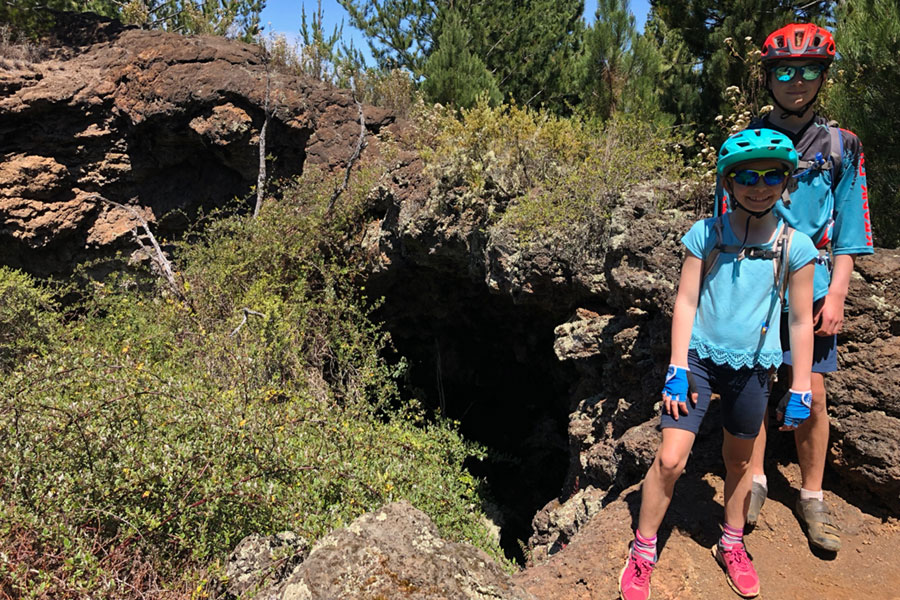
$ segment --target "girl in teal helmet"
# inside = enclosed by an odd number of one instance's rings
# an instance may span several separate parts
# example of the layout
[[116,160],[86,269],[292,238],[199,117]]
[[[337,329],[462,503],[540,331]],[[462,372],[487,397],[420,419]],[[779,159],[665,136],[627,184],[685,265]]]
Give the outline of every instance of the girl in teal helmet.
[[622,600],[645,600],[649,597],[650,577],[656,562],[656,536],[672,496],[675,483],[683,470],[713,393],[719,394],[723,426],[723,456],[726,468],[723,534],[713,551],[733,589],[744,598],[759,594],[759,579],[743,545],[744,508],[749,500],[752,480],[748,465],[769,399],[769,372],[782,362],[779,328],[785,289],[790,289],[789,325],[795,357],[791,395],[798,407],[809,406],[813,331],[812,306],[814,262],[818,253],[810,238],[787,227],[772,209],[785,192],[789,175],[796,169],[798,157],[791,140],[775,130],[742,131],[726,140],[719,151],[718,172],[735,204],[732,213],[696,222],[682,239],[686,251],[673,313],[670,363],[662,392],[661,444],[643,483],[639,522],[618,583]]

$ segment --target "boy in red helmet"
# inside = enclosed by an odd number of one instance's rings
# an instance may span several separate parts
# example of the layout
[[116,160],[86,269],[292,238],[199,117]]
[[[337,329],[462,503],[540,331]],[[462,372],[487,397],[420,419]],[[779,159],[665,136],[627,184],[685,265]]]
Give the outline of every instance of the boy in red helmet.
[[[781,430],[794,430],[802,483],[795,510],[811,544],[824,551],[837,552],[841,545],[839,531],[823,498],[822,485],[829,435],[824,374],[837,370],[836,334],[841,330],[844,316],[844,304],[856,256],[873,252],[863,151],[856,134],[829,125],[826,119],[814,112],[813,106],[835,55],[835,44],[830,32],[814,24],[789,24],[770,34],[763,45],[761,57],[765,71],[766,85],[776,107],[770,114],[751,122],[749,129],[770,128],[788,135],[800,155],[800,164],[793,176],[789,191],[773,210],[790,225],[810,236],[820,252],[815,274],[814,299],[815,338],[812,383],[812,403],[810,407],[778,407],[779,419],[784,412],[802,417],[786,419]],[[751,462],[753,483],[746,524],[755,525],[767,493],[767,483],[763,468],[766,433],[765,424],[756,440]],[[716,214],[728,211],[731,203],[722,189],[717,192]],[[784,340],[786,365],[792,364],[788,342]]]

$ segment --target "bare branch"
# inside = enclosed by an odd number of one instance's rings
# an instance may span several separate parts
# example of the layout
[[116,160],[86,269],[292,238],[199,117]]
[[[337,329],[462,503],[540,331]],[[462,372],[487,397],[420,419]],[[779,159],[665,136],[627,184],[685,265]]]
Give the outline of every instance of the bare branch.
[[329,203],[327,212],[330,214],[337,200],[348,186],[350,174],[353,164],[359,157],[363,148],[367,145],[365,138],[365,121],[362,104],[354,98],[358,108],[360,127],[360,132],[357,145],[347,164],[344,179],[342,184],[333,194]]
[[155,254],[151,254],[157,265],[169,284],[172,291],[183,299],[182,291],[177,284],[173,270],[170,262],[166,257],[150,229],[149,225],[139,212],[132,207],[105,198],[96,193],[88,195],[87,200],[98,200],[126,211],[139,222],[153,247]]
[[269,121],[269,107],[271,74],[270,73],[268,52],[263,46],[263,60],[266,72],[266,88],[264,106],[264,121],[260,132],[259,143],[259,168],[257,186],[257,196],[256,203],[253,215],[255,217],[259,214],[263,202],[266,179],[266,137]]
[[231,333],[228,337],[234,337],[248,320],[248,315],[252,315],[261,317],[266,318],[265,314],[252,310],[247,307],[242,308],[243,313],[243,317],[241,322]]

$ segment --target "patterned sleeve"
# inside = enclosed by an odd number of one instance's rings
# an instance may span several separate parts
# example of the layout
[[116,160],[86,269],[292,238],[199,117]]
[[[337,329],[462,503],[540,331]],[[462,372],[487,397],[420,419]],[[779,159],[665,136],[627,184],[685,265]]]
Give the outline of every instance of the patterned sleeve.
[[835,189],[835,202],[832,247],[834,254],[870,254],[874,252],[870,217],[864,153],[860,142],[856,135],[846,130],[842,130],[843,146],[843,165],[840,180]]
[[703,260],[709,252],[706,249],[711,236],[715,236],[712,224],[715,220],[713,217],[709,219],[703,220],[694,223],[690,229],[681,239],[682,243],[692,255]]

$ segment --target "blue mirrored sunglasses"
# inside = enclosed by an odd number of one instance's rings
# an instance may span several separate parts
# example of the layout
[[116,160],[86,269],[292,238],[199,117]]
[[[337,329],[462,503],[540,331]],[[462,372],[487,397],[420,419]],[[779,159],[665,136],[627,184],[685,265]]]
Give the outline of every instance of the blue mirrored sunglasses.
[[814,81],[824,72],[825,66],[821,64],[810,64],[800,66],[782,65],[774,67],[769,71],[775,75],[777,81],[784,82],[788,82],[793,80],[799,74],[806,81]]
[[732,179],[737,183],[746,186],[754,186],[762,179],[766,185],[774,186],[783,183],[789,174],[786,170],[776,168],[763,171],[752,169],[743,169],[734,171],[729,174]]

